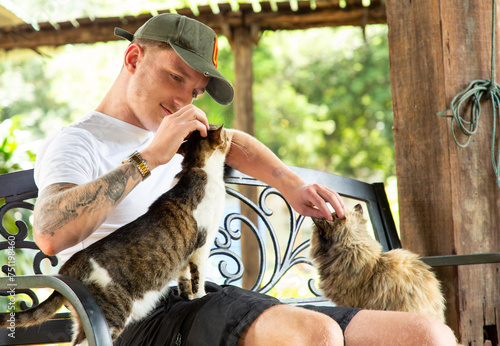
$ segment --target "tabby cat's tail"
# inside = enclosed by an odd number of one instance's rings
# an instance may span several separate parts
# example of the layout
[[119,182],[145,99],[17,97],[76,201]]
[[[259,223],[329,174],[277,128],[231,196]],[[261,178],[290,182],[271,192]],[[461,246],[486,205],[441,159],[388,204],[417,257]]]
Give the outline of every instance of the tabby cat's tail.
[[39,324],[53,316],[63,305],[66,301],[66,299],[63,295],[56,291],[54,291],[47,299],[34,308],[18,312],[14,312],[0,313],[0,327],[4,328],[13,327],[30,326]]

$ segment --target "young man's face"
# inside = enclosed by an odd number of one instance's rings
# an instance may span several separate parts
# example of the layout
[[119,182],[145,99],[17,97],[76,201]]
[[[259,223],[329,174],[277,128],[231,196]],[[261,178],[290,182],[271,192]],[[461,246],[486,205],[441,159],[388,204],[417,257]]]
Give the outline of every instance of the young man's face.
[[166,49],[147,47],[146,51],[140,50],[137,54],[136,64],[127,93],[132,115],[140,126],[151,131],[156,131],[162,119],[177,111],[184,106],[191,103],[193,99],[202,94],[210,78],[193,69],[182,60],[172,48]]

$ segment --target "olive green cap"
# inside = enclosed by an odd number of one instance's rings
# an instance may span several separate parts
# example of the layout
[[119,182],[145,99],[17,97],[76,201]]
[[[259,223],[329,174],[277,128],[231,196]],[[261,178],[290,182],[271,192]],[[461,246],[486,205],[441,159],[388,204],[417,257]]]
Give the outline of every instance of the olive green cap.
[[168,43],[182,59],[185,62],[192,68],[210,78],[206,88],[207,93],[217,102],[221,104],[226,105],[232,102],[234,95],[234,89],[230,82],[217,70],[218,58],[218,42],[216,33],[209,27],[198,21],[185,16],[171,13],[156,15],[150,19],[132,34],[120,28],[115,28],[114,34],[130,41],[137,39],[146,39],[159,41]]

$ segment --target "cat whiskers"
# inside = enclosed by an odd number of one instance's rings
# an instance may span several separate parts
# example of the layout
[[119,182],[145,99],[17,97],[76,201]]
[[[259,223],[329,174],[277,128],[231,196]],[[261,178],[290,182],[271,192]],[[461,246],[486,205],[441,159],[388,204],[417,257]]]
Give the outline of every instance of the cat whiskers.
[[234,150],[233,149],[233,146],[243,153],[247,159],[251,157],[251,151],[243,145],[236,140],[234,136],[233,137],[231,141],[230,151]]

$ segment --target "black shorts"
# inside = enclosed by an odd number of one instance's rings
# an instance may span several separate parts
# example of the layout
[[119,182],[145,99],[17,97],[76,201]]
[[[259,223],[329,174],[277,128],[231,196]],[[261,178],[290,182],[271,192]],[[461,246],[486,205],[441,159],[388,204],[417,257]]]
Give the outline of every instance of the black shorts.
[[[175,288],[162,300],[162,304],[143,320],[129,325],[114,344],[116,346],[161,346],[195,345],[197,346],[236,345],[245,330],[263,311],[272,306],[282,304],[277,298],[232,286],[221,286],[208,282],[206,284],[207,295],[199,299],[185,300],[179,297]],[[302,307],[327,314],[337,321],[344,331],[352,318],[360,309],[337,307],[314,306],[308,305]]]

